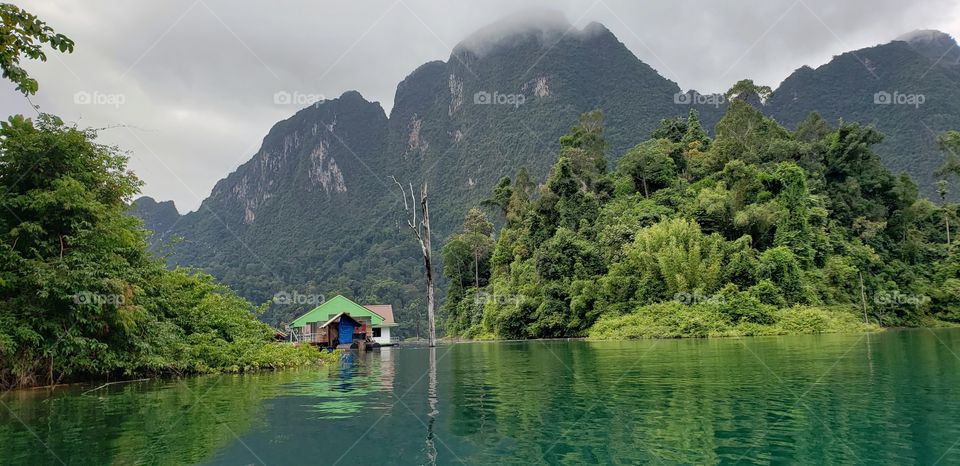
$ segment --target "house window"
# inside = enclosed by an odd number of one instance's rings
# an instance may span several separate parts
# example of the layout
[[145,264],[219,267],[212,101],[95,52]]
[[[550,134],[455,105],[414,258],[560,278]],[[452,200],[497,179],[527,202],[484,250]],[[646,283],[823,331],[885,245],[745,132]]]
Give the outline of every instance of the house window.
[[381,337],[381,328],[373,328],[372,330],[372,334],[374,338],[378,338]]

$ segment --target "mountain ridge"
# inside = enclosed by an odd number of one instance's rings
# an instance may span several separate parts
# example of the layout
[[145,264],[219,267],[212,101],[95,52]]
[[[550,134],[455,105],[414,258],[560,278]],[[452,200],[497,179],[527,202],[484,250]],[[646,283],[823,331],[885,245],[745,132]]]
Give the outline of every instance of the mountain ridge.
[[[155,235],[154,244],[177,235],[185,239],[170,256],[170,265],[198,265],[257,302],[267,300],[278,291],[295,289],[328,293],[344,293],[395,304],[400,319],[409,322],[417,311],[420,270],[415,246],[398,221],[402,203],[391,175],[403,183],[428,183],[437,245],[452,233],[466,209],[484,199],[501,176],[512,176],[521,166],[529,169],[534,182],[544,180],[557,155],[556,140],[574,124],[581,113],[599,108],[604,110],[609,162],[650,134],[662,118],[685,116],[690,109],[699,110],[704,127],[711,130],[726,108],[726,103],[696,104],[696,99],[633,54],[608,28],[593,22],[574,34],[546,34],[557,40],[545,42],[537,29],[512,35],[507,42],[473,40],[482,46],[461,41],[446,59],[423,63],[398,83],[390,113],[355,90],[344,92],[340,97],[306,107],[273,126],[252,158],[219,181],[198,210],[178,217],[168,229]],[[830,96],[847,88],[862,88],[865,74],[885,75],[888,58],[917,67],[919,52],[908,42],[896,41],[842,54],[816,69],[803,65],[782,82],[762,110],[793,128],[814,109],[830,121],[849,117],[836,102],[857,103],[855,116],[873,122],[891,110],[862,101],[885,85],[897,85],[895,78],[878,84],[869,93],[837,100]],[[153,203],[138,200],[134,212],[159,229],[171,222]],[[299,311],[274,306],[265,318],[279,323]],[[953,82],[948,68],[934,67],[928,74],[933,83]],[[928,168],[935,155],[929,150],[917,153]],[[860,61],[859,54],[878,59],[872,71],[868,60]],[[910,118],[909,108],[896,108],[894,113]],[[936,128],[954,124],[947,118],[933,124]],[[882,57],[866,51],[882,47]],[[888,155],[884,162],[898,162]]]
[[899,39],[887,43],[840,54],[829,62],[816,68],[800,68],[785,79],[769,99],[765,112],[786,126],[794,128],[810,113],[816,111],[829,121],[848,120],[876,126],[887,138],[876,149],[886,166],[896,173],[909,173],[924,196],[937,200],[933,173],[942,162],[942,155],[936,145],[936,134],[960,127],[960,73],[949,66],[940,66],[936,59],[918,51],[916,45]]

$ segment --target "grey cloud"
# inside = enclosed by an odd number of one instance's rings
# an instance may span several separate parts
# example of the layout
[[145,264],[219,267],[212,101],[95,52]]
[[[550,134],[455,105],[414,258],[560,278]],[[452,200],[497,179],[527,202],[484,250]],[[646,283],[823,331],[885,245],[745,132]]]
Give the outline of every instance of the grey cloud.
[[[94,0],[35,1],[17,2],[78,42],[76,53],[26,65],[41,84],[41,92],[32,100],[44,109],[85,126],[131,125],[102,132],[103,141],[131,150],[131,166],[146,183],[144,194],[175,201],[181,211],[195,209],[217,181],[251,156],[272,124],[296,112],[298,105],[277,105],[272,98],[278,92],[335,97],[351,88],[391,109],[396,84],[423,62],[447,59],[455,46],[481,28],[489,27],[471,39],[475,48],[530,21],[551,31],[570,22],[579,30],[594,21],[604,24],[638,57],[684,88],[717,93],[744,76],[774,87],[792,71],[803,65],[819,66],[838,53],[886,42],[913,29],[943,29],[956,36],[960,31],[960,7],[953,1],[835,0],[638,2],[627,0],[495,0],[469,3],[420,0],[367,0],[360,2],[305,1],[243,2],[225,0],[137,2]],[[0,102],[5,114],[33,112],[7,82],[0,85]],[[122,105],[76,104],[73,98],[77,92],[124,96]]]
[[563,36],[576,36],[589,32],[577,28],[571,24],[566,16],[558,10],[546,9],[530,9],[516,12],[491,24],[483,26],[460,41],[460,46],[469,51],[479,56],[483,56],[492,48],[503,45],[505,41],[513,38],[515,34],[521,33],[536,36],[540,43],[546,46],[550,46]]

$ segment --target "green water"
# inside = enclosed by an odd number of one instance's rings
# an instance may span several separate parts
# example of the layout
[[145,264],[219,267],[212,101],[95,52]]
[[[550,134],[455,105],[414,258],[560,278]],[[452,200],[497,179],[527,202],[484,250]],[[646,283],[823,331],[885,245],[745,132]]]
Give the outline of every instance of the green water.
[[923,330],[862,335],[625,342],[550,341],[460,344],[435,348],[432,371],[430,349],[407,347],[354,356],[329,369],[116,385],[83,394],[93,386],[48,391],[14,391],[0,398],[0,464],[410,464],[651,463],[960,464],[960,330]]

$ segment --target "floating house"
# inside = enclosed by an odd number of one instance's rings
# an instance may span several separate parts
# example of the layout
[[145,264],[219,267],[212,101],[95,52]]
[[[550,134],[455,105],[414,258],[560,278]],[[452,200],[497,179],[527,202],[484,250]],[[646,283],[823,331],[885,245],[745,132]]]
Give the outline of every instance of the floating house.
[[299,336],[300,341],[324,345],[341,344],[350,344],[354,341],[369,339],[382,345],[391,344],[391,328],[398,326],[394,319],[392,305],[361,305],[339,294],[294,320],[290,325]]

